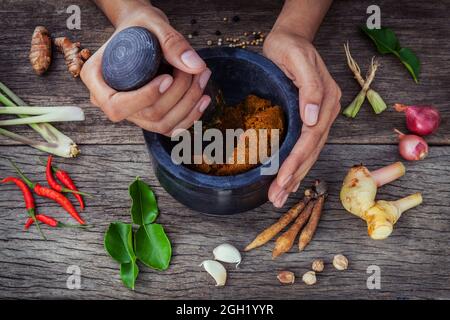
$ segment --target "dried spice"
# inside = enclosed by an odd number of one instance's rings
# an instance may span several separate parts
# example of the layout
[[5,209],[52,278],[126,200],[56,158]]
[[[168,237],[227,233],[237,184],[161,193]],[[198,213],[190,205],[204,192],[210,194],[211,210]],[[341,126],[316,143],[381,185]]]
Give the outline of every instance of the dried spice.
[[[274,105],[268,100],[260,98],[254,95],[249,95],[244,101],[236,106],[225,107],[219,116],[211,121],[210,127],[216,128],[224,132],[228,129],[242,129],[245,131],[249,129],[268,129],[268,134],[267,138],[268,140],[266,154],[271,155],[270,144],[270,129],[276,129],[280,130],[279,135],[282,139],[284,128],[284,115],[281,107]],[[238,153],[238,149],[236,146],[232,156],[234,161],[230,164],[226,163],[222,164],[206,164],[208,163],[195,164],[191,166],[194,170],[212,175],[234,175],[245,172],[255,167],[257,164],[250,163],[250,148],[249,143],[245,143],[245,153]],[[257,159],[259,163],[266,159]]]

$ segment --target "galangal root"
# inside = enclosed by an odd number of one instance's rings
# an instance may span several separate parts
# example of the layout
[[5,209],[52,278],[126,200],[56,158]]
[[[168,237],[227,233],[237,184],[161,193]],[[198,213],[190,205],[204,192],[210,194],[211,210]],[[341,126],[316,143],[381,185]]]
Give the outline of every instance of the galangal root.
[[48,31],[45,27],[41,26],[37,26],[34,31],[32,36],[30,53],[29,58],[32,67],[36,74],[41,75],[49,68],[51,61],[51,52],[52,54],[51,45],[51,39]]
[[341,203],[347,211],[359,217],[367,222],[369,236],[373,239],[379,240],[385,239],[392,233],[394,224],[398,221],[402,213],[422,203],[422,197],[420,193],[416,193],[396,201],[375,200],[378,187],[391,182],[397,179],[405,174],[405,167],[401,162],[397,162],[388,166],[372,172],[362,165],[358,165],[351,168],[344,180],[340,195]]
[[289,229],[276,239],[275,246],[272,253],[272,257],[273,259],[290,250],[291,249],[298,234],[302,227],[303,227],[310,217],[314,207],[315,207],[315,201],[309,201],[306,207],[296,219]]
[[261,246],[268,242],[280,232],[284,228],[291,222],[302,212],[306,205],[312,198],[312,192],[309,188],[305,192],[305,197],[285,214],[274,224],[269,227],[260,233],[243,251],[249,251],[253,249]]
[[263,245],[273,238],[284,228],[290,223],[294,221],[290,228],[277,238],[274,249],[271,256],[275,258],[290,250],[292,247],[301,229],[305,227],[299,238],[299,250],[303,250],[312,238],[317,227],[322,211],[324,201],[326,197],[327,188],[326,183],[316,180],[313,190],[306,189],[304,198],[279,219],[276,223],[272,225],[259,234],[244,250],[247,251]]
[[88,60],[92,53],[87,49],[81,49],[80,42],[72,42],[69,38],[65,37],[60,37],[55,39],[55,44],[61,53],[63,53],[65,58],[66,64],[70,73],[75,77],[78,77],[85,61]]

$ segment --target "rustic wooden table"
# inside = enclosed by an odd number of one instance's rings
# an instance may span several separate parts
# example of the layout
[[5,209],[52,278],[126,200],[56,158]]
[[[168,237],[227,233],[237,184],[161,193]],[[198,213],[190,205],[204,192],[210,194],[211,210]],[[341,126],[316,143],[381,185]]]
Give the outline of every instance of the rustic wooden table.
[[[223,242],[230,242],[242,249],[261,230],[300,199],[300,194],[292,195],[284,208],[276,211],[269,203],[247,213],[226,217],[212,217],[193,212],[175,201],[161,188],[151,169],[141,130],[127,123],[110,123],[98,109],[90,105],[88,92],[81,82],[70,77],[60,55],[56,56],[48,74],[39,78],[32,73],[27,59],[31,34],[37,24],[46,25],[53,35],[70,35],[94,50],[107,40],[114,28],[89,0],[63,1],[0,0],[0,7],[0,79],[29,104],[76,105],[84,108],[88,120],[80,124],[59,126],[80,144],[83,153],[78,159],[58,160],[84,190],[95,195],[82,215],[94,226],[87,230],[46,230],[49,240],[41,240],[36,232],[23,232],[22,224],[26,217],[20,193],[12,185],[1,186],[0,198],[0,298],[94,298],[157,299],[170,298],[229,299],[264,298],[285,299],[356,298],[383,299],[450,298],[450,171],[448,166],[450,159],[450,36],[449,1],[377,1],[381,8],[382,24],[395,29],[403,45],[413,48],[422,60],[421,84],[415,84],[400,63],[394,57],[384,57],[374,85],[390,106],[396,102],[438,105],[444,119],[438,133],[428,138],[431,145],[430,154],[425,161],[407,164],[407,176],[379,190],[381,198],[393,199],[415,192],[423,192],[424,204],[404,215],[389,239],[377,242],[368,238],[364,222],[346,213],[339,203],[338,192],[346,170],[357,162],[375,168],[399,160],[393,128],[405,129],[403,115],[389,110],[376,117],[366,104],[355,121],[340,116],[333,127],[328,143],[304,183],[308,186],[315,177],[326,180],[330,186],[330,194],[322,220],[313,241],[303,253],[291,252],[275,261],[271,261],[272,244],[245,254],[240,269],[229,268],[229,279],[226,287],[216,288],[207,274],[198,265],[202,260],[210,258],[212,249]],[[157,272],[143,267],[134,292],[125,288],[120,281],[118,266],[103,250],[103,234],[111,220],[129,220],[128,183],[138,175],[150,184],[158,197],[161,214],[159,220],[165,226],[173,244],[173,259],[169,271]],[[269,31],[282,5],[282,1],[204,1],[153,1],[165,11],[176,28],[186,35],[195,30],[200,34],[191,41],[196,48],[205,47],[207,39],[216,39],[215,30],[222,30],[223,37],[241,34],[245,31]],[[334,2],[317,36],[316,45],[343,92],[342,105],[350,103],[358,88],[346,66],[343,43],[349,39],[355,59],[364,67],[375,53],[374,47],[357,29],[367,18],[366,9],[373,1],[343,1]],[[43,168],[38,164],[44,153],[0,139],[1,156],[13,157],[34,181],[44,182]],[[299,278],[314,258],[323,258],[327,264],[316,285],[308,288],[300,281],[291,286],[280,286],[276,278],[277,271],[284,269],[293,270]],[[81,7],[82,30],[77,31],[66,30],[67,7],[75,2]],[[72,265],[80,266],[82,279],[81,290],[70,290],[66,288],[67,268]],[[367,269],[371,264],[381,267],[381,290],[369,290],[366,285]],[[333,254],[344,253],[351,263],[348,271],[337,273],[330,264]],[[54,203],[39,199],[38,203],[60,219],[66,217]],[[0,177],[11,174],[12,170],[5,160],[0,160]],[[223,23],[222,18],[240,15],[240,23]],[[30,130],[25,127],[16,130],[30,135]],[[198,22],[194,27],[189,23],[194,17]]]

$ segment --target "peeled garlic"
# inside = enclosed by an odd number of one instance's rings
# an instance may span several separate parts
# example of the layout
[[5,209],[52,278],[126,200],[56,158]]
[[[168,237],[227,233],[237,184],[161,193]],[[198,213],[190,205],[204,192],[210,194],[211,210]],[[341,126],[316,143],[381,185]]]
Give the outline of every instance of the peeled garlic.
[[227,263],[236,263],[236,269],[241,262],[241,260],[242,260],[240,252],[233,246],[229,244],[225,243],[225,244],[220,245],[213,250],[214,259],[220,261]]
[[216,282],[216,286],[224,286],[226,282],[227,274],[225,269],[223,265],[220,263],[216,261],[212,260],[205,260],[199,265],[204,267],[205,271],[206,271],[213,277]]

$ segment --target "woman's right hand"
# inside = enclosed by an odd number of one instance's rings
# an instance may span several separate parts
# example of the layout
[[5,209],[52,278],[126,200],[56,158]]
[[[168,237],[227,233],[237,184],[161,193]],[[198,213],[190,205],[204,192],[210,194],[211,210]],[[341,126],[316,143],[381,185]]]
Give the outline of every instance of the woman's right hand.
[[[183,36],[170,26],[168,19],[163,12],[147,3],[136,1],[134,5],[127,8],[126,0],[120,8],[108,8],[108,1],[103,1],[102,8],[116,27],[115,33],[125,28],[133,26],[141,26],[146,28],[156,35],[160,43],[164,57],[174,68],[173,75],[166,74],[160,75],[144,86],[136,90],[127,92],[118,92],[107,85],[103,78],[101,68],[103,54],[107,42],[84,64],[80,75],[82,80],[90,91],[91,102],[102,110],[111,121],[116,122],[126,119],[147,130],[170,136],[175,129],[186,129],[199,119],[210,102],[212,98],[202,94],[211,74],[204,62],[193,49]],[[112,13],[108,10],[121,11]]]

